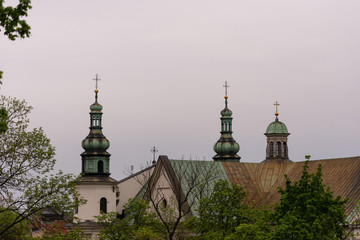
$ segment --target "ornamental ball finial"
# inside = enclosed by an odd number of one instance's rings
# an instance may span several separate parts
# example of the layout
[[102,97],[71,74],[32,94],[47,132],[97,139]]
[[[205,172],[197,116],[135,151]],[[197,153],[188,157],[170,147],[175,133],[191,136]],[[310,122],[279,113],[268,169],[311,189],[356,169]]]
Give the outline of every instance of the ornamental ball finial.
[[98,93],[98,89],[95,89],[95,93]]

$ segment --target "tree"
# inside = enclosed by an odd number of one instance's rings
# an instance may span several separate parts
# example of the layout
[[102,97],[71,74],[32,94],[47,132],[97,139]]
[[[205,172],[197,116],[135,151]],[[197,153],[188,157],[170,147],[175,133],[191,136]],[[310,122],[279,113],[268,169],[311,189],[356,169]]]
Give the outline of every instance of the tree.
[[340,239],[344,238],[346,234],[344,229],[345,221],[345,212],[344,214],[346,200],[342,200],[339,196],[334,198],[330,188],[326,188],[322,181],[321,165],[320,164],[315,174],[309,174],[308,169],[309,161],[306,161],[303,167],[303,172],[299,181],[292,183],[290,179],[286,176],[286,185],[284,189],[278,189],[281,196],[280,204],[275,207],[274,216],[275,226],[273,231],[269,234],[268,239],[292,239],[296,240],[307,239],[318,240],[329,239]]
[[236,230],[234,229],[240,225],[240,224],[249,222],[249,209],[247,205],[243,203],[246,195],[245,191],[240,187],[225,180],[220,180],[215,182],[214,189],[210,197],[205,197],[200,200],[200,206],[198,210],[197,227],[200,236],[199,239],[224,239]]
[[182,222],[194,215],[194,210],[198,208],[199,202],[203,197],[210,195],[213,188],[213,182],[217,179],[221,178],[222,173],[216,162],[179,160],[170,160],[165,156],[160,156],[154,171],[144,171],[143,174],[134,177],[142,186],[144,190],[144,199],[150,203],[151,210],[155,212],[163,227],[163,231],[167,233],[167,239],[171,240],[182,234]]
[[[4,6],[5,0],[0,0],[0,27],[5,29],[4,33],[9,39],[14,41],[17,38],[22,38],[29,37],[31,28],[28,24],[23,18],[28,15],[28,11],[32,8],[31,4],[31,0],[19,0],[18,4],[14,7],[10,6]],[[1,82],[3,72],[0,70],[0,84],[2,84],[2,80]]]
[[159,226],[159,222],[154,214],[148,211],[149,207],[148,203],[141,199],[136,198],[134,199],[130,199],[126,205],[125,203],[124,209],[125,209],[123,218],[120,219],[117,212],[104,213],[99,216],[96,216],[98,223],[104,227],[99,234],[99,239],[116,240],[128,240],[133,239],[142,240],[156,240],[160,238]]
[[[6,240],[21,240],[25,239],[29,236],[30,230],[30,225],[29,221],[23,221],[12,228],[1,236],[1,239]],[[17,214],[9,210],[5,210],[0,213],[0,231],[5,228],[15,220],[17,216]]]
[[19,0],[18,4],[14,7],[10,6],[4,6],[4,0],[0,0],[0,26],[5,29],[4,33],[10,40],[14,40],[17,38],[24,38],[30,36],[30,27],[26,21],[21,18],[28,16],[28,11],[32,8],[30,0]]
[[0,238],[18,224],[26,220],[32,221],[38,217],[43,210],[52,211],[67,217],[72,217],[73,211],[82,201],[79,197],[75,189],[74,176],[70,174],[64,174],[60,171],[56,173],[50,174],[54,167],[55,163],[54,154],[55,149],[50,143],[50,139],[46,137],[42,128],[28,130],[29,119],[28,116],[32,108],[23,101],[2,96],[0,103],[0,109],[6,109],[7,113],[7,118],[6,123],[8,130],[0,135],[0,214],[6,212],[11,211],[15,213],[16,217],[5,225],[0,230]]
[[7,123],[6,123],[8,115],[7,116],[7,112],[5,108],[1,108],[0,111],[0,134],[6,132],[7,128]]
[[247,213],[249,218],[248,222],[242,223],[237,227],[236,227],[234,232],[227,237],[226,240],[268,240],[268,234],[271,232],[272,228],[271,216],[273,212],[272,206],[261,205],[263,206],[254,205],[250,205]]

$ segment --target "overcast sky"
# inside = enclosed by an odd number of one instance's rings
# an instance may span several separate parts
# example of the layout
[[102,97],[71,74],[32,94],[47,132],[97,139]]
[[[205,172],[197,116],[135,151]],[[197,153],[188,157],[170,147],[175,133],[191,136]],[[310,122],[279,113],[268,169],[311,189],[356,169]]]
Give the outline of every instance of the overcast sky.
[[81,170],[81,142],[89,132],[89,106],[94,102],[95,74],[99,74],[99,101],[103,106],[103,133],[110,140],[111,166],[112,177],[119,179],[124,177],[124,169],[134,165],[136,171],[152,159],[151,147],[155,146],[159,149],[158,153],[174,159],[186,158],[211,160],[215,154],[212,148],[220,136],[220,112],[224,107],[224,81],[229,81],[229,107],[233,112],[233,136],[240,145],[241,162],[261,162],[265,157],[266,140],[264,133],[268,124],[274,120],[274,102],[279,100],[279,119],[286,124],[290,133],[288,141],[290,158],[294,161],[300,161],[309,153],[313,159],[335,158],[360,155],[360,108],[360,67],[360,1],[356,0],[280,0],[252,0],[242,1],[184,0],[180,1],[156,0],[137,1],[51,0],[33,0],[33,8],[29,13],[28,21],[32,28],[31,39],[12,41],[0,35],[0,68],[4,73],[4,83],[1,87],[1,94],[27,100],[34,108],[30,117],[32,127],[42,126],[56,148],[57,169],[78,174]]

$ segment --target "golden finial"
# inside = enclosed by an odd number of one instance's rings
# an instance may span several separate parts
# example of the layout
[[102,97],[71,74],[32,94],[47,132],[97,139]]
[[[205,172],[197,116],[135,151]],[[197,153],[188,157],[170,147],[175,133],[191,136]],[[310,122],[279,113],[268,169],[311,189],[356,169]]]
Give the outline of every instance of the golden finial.
[[278,111],[278,107],[280,104],[276,101],[277,102],[273,105],[277,107],[276,108],[275,116],[278,116],[279,115]]
[[98,93],[98,89],[95,89],[95,93]]

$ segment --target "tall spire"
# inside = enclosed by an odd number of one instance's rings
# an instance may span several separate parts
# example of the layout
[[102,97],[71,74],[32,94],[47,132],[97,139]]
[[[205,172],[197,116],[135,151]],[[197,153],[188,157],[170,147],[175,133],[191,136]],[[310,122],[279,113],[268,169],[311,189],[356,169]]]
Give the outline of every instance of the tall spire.
[[106,151],[109,147],[110,143],[102,133],[102,106],[98,102],[98,81],[101,79],[98,79],[98,75],[96,75],[96,79],[95,97],[95,101],[90,107],[90,132],[86,138],[82,142],[82,146],[85,151],[81,154],[82,158],[82,174],[87,175],[110,175],[109,168],[110,154]]
[[232,134],[232,111],[228,107],[228,98],[227,91],[229,86],[225,80],[225,85],[222,86],[225,87],[225,108],[221,112],[221,136],[219,140],[215,143],[213,149],[217,154],[213,157],[214,161],[230,161],[237,162],[241,159],[236,153],[239,151],[240,147],[238,143],[233,139]]

